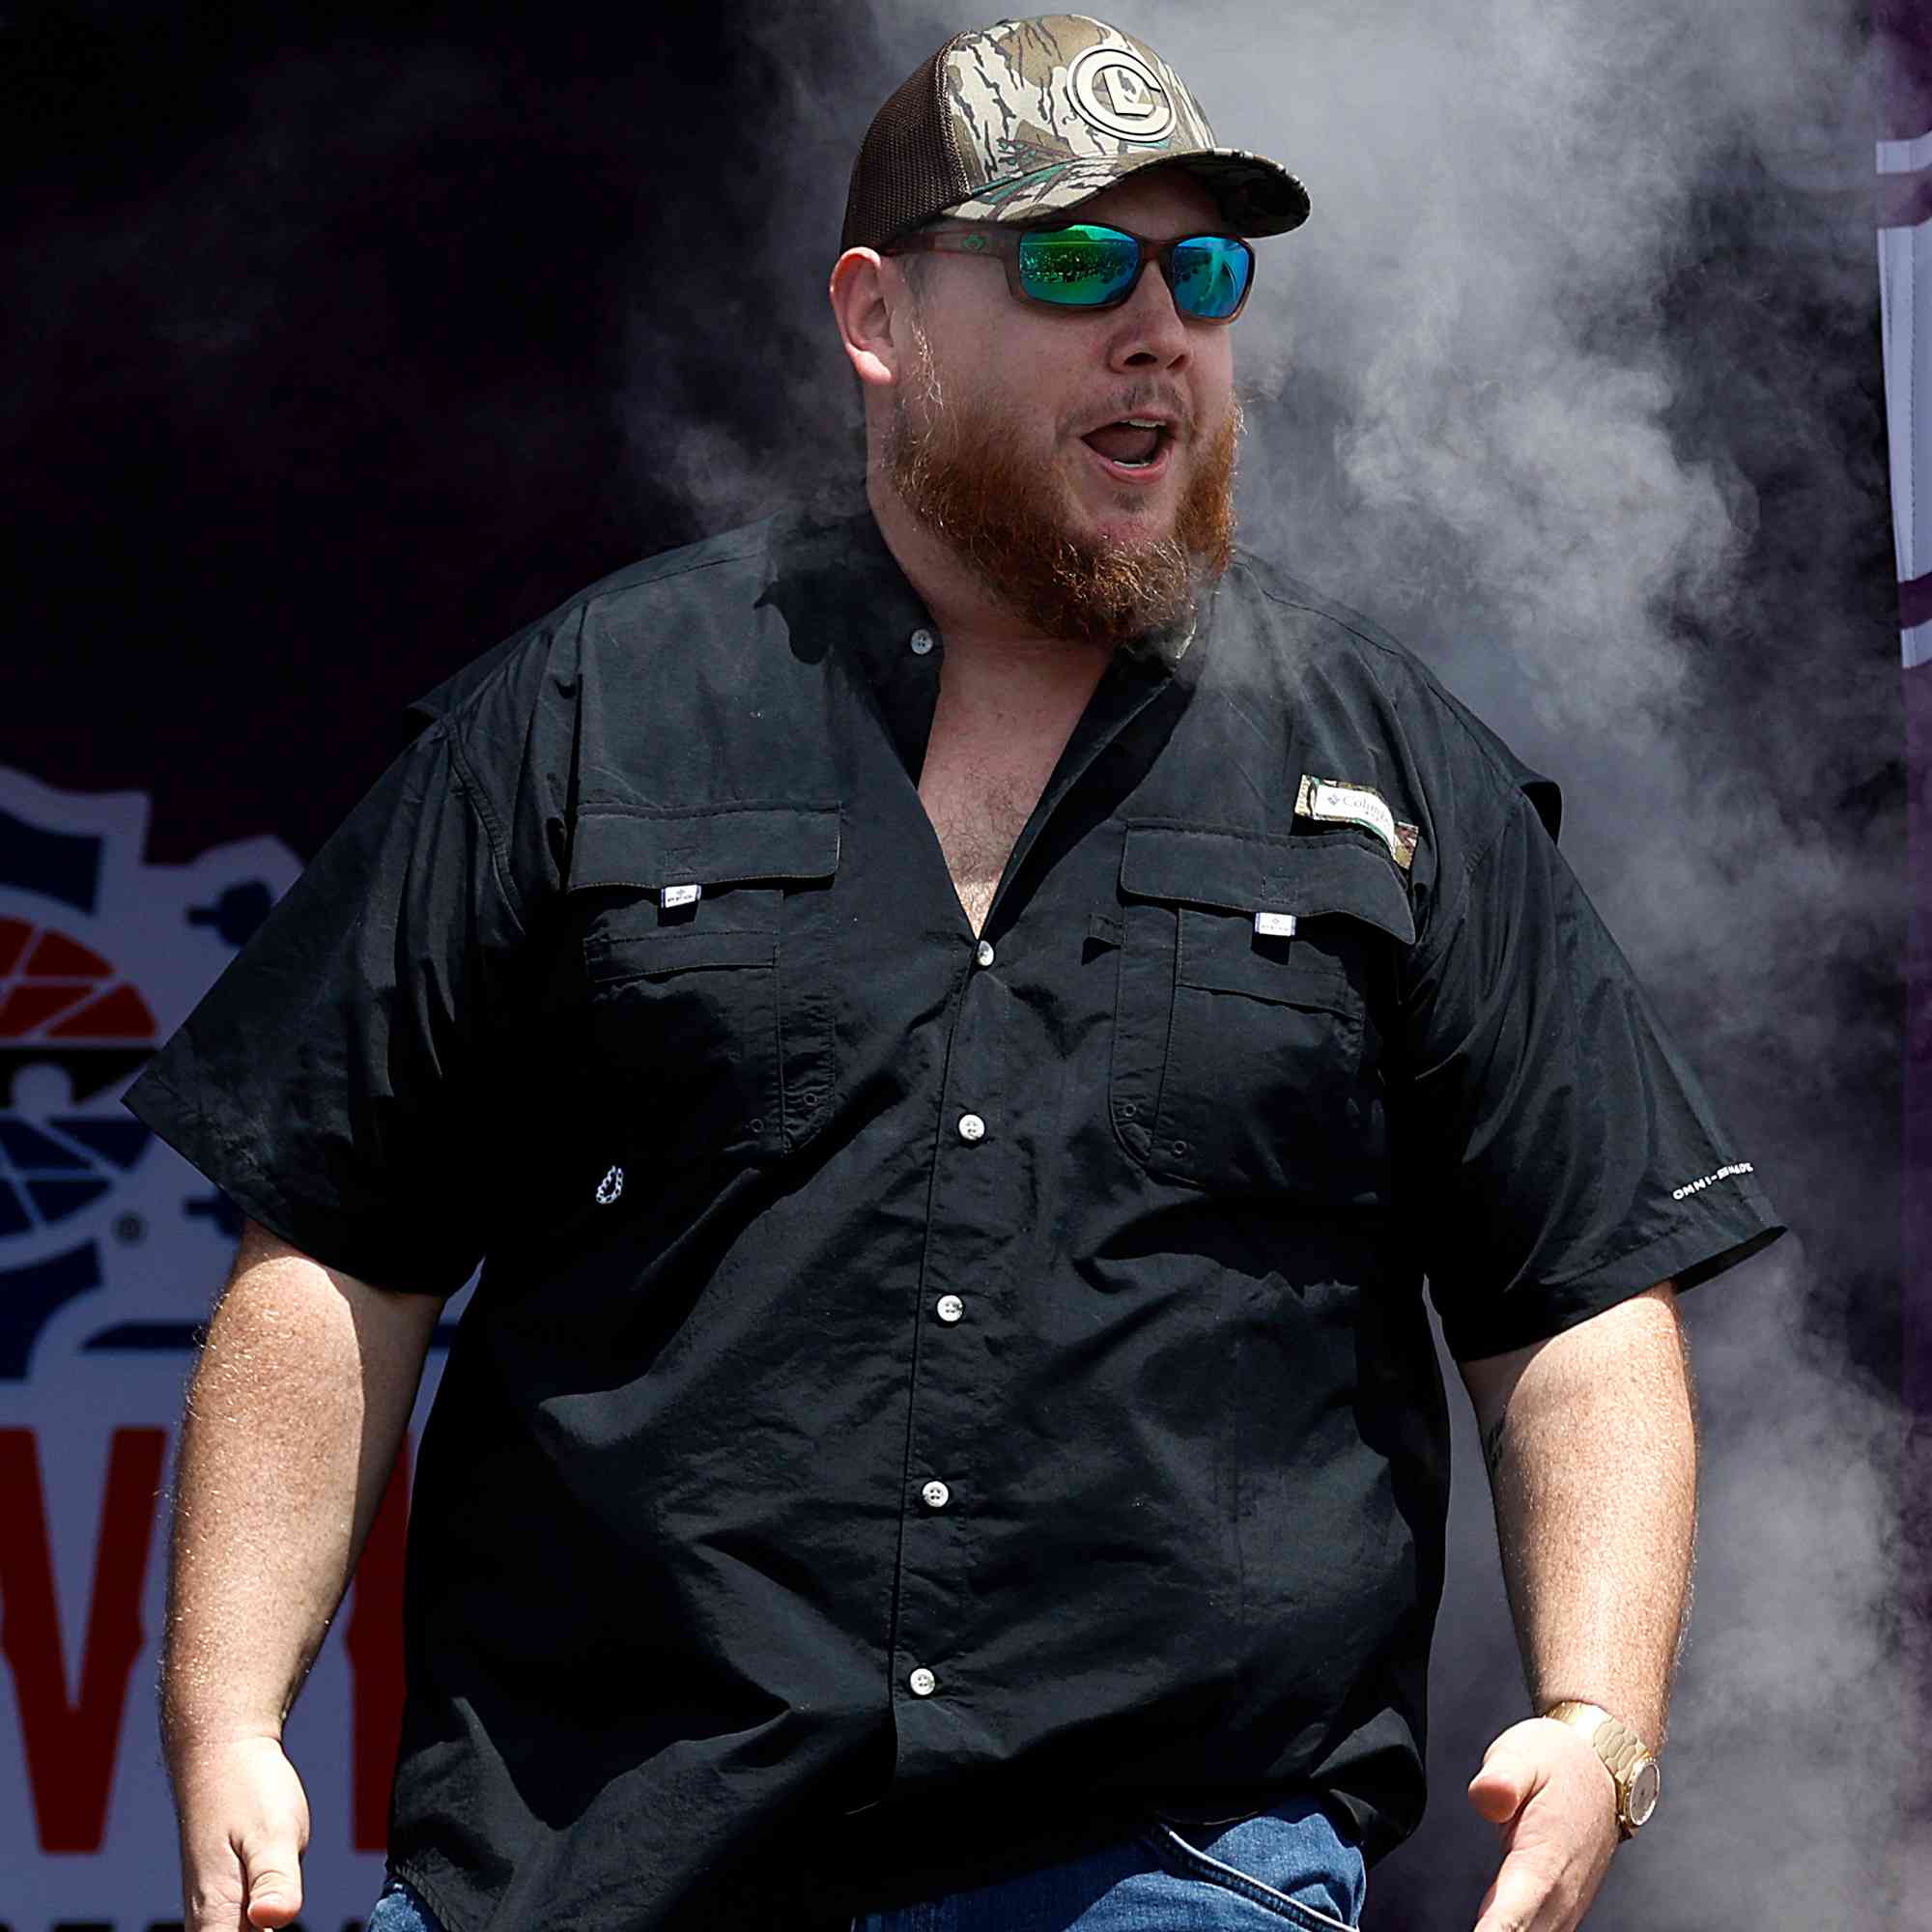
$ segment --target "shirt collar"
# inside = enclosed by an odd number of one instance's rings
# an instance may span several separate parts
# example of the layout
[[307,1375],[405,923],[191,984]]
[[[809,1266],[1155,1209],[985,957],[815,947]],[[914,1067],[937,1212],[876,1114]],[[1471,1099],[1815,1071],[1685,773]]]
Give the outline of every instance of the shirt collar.
[[920,629],[938,637],[928,613],[893,555],[863,498],[856,507],[798,511],[781,519],[774,542],[771,580],[762,601],[776,606],[789,624],[793,650],[811,662],[836,649],[858,656],[874,675],[893,669],[909,652],[909,639]]
[[[776,607],[787,622],[792,651],[810,663],[833,654],[849,665],[881,711],[911,771],[920,770],[937,694],[944,644],[937,626],[892,554],[863,495],[829,508],[797,511],[781,518],[774,539],[771,577],[760,602]],[[1139,693],[1173,680],[1191,690],[1199,680],[1218,599],[1212,590],[1203,600],[1186,646],[1173,666],[1151,658],[1116,653],[1103,685],[1110,694]]]

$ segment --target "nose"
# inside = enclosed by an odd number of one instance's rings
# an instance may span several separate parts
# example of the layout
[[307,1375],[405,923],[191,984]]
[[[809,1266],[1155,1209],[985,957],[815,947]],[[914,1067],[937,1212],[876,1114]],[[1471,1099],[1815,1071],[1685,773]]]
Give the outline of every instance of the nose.
[[1173,369],[1186,366],[1192,347],[1187,327],[1175,305],[1171,292],[1157,263],[1147,261],[1130,298],[1113,313],[1116,326],[1109,342],[1109,366],[1121,370]]

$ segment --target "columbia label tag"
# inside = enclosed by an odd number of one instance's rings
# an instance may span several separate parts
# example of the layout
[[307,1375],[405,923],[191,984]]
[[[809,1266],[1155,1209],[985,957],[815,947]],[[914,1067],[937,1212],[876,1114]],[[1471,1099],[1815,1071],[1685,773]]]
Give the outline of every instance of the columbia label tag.
[[1294,935],[1296,928],[1296,916],[1289,913],[1262,911],[1254,915],[1253,924],[1256,935],[1263,937],[1287,938]]
[[665,887],[661,890],[660,900],[661,908],[667,910],[680,908],[696,902],[701,896],[702,887],[697,884],[682,884]]
[[1319,780],[1305,773],[1300,780],[1295,808],[1297,816],[1355,824],[1373,833],[1383,842],[1397,866],[1405,871],[1410,869],[1418,836],[1418,827],[1396,819],[1388,805],[1375,788],[1332,780]]

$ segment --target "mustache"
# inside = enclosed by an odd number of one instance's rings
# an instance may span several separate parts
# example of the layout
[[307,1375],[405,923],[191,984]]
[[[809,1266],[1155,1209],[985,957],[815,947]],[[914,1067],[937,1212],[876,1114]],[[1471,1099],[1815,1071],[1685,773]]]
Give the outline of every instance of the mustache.
[[[1178,439],[1191,440],[1196,437],[1198,426],[1195,414],[1181,392],[1168,387],[1144,386],[1122,392],[1117,406],[1109,405],[1112,411],[1102,421],[1111,422],[1138,416],[1159,416],[1169,420]],[[1088,430],[1094,426],[1094,418],[1091,415],[1081,418]]]

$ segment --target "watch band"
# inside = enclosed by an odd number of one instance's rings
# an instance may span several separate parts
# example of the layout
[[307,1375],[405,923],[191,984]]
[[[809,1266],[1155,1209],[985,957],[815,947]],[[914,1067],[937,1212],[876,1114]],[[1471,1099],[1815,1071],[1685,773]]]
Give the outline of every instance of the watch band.
[[1563,1700],[1542,1714],[1577,1731],[1593,1747],[1614,1779],[1620,1835],[1628,1839],[1647,1821],[1655,1807],[1662,1780],[1657,1759],[1638,1734],[1601,1707],[1577,1700]]

